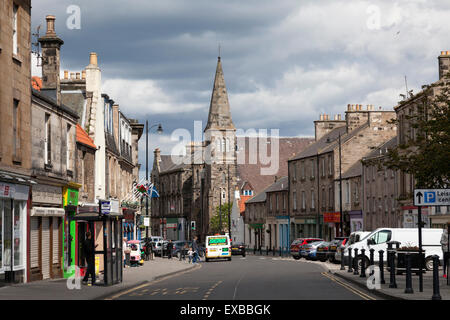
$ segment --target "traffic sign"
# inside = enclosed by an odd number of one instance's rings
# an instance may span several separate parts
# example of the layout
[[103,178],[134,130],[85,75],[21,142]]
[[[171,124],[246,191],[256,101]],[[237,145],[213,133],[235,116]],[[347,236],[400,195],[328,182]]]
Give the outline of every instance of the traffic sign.
[[110,214],[111,210],[111,205],[110,201],[101,201],[101,213],[104,214]]
[[446,206],[450,205],[450,189],[414,189],[414,206]]

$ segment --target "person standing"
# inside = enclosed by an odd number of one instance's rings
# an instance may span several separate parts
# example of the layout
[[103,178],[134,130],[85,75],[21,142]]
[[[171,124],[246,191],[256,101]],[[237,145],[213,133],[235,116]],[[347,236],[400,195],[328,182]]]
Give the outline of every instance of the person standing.
[[445,278],[447,278],[447,269],[449,261],[449,244],[448,240],[449,236],[448,231],[449,224],[446,224],[448,225],[444,228],[443,233],[441,237],[441,241],[440,241],[443,253],[443,263],[444,261],[443,276]]
[[171,259],[172,258],[172,254],[173,244],[172,240],[169,240],[169,243],[167,245],[168,255],[168,259]]
[[83,279],[83,284],[87,284],[88,282],[89,276],[91,276],[92,284],[94,285],[96,280],[95,271],[95,249],[98,245],[94,245],[94,242],[92,238],[91,232],[87,231],[89,232],[86,232],[86,239],[84,240],[83,247],[85,257],[87,264],[87,268],[86,273]]
[[197,242],[198,238],[199,237],[195,236],[192,243],[192,249],[194,253],[193,254],[193,264],[196,264],[198,259],[199,251],[198,243]]

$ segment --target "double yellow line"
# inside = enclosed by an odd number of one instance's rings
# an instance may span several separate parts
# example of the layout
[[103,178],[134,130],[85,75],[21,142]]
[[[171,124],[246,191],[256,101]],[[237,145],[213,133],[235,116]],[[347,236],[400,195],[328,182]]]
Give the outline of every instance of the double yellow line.
[[338,279],[332,275],[326,272],[322,272],[322,276],[323,275],[333,281],[346,288],[346,289],[359,296],[365,300],[376,300],[374,297],[370,296],[359,290],[349,285]]

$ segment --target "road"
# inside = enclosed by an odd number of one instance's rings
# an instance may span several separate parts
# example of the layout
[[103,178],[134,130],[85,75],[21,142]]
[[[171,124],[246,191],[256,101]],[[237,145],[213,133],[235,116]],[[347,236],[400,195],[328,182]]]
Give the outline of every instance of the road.
[[318,264],[305,261],[285,258],[284,259],[268,256],[251,256],[244,257],[234,255],[232,261],[224,261],[201,262],[200,267],[178,275],[159,280],[131,289],[108,298],[108,299],[131,300],[265,300],[371,300],[375,298],[371,295],[353,287],[330,275]]

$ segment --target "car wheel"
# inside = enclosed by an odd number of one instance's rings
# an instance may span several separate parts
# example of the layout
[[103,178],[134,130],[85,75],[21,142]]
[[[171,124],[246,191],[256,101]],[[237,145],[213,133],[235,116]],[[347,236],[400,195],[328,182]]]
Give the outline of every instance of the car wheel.
[[209,262],[209,258],[205,258],[205,262]]
[[294,256],[292,257],[296,260],[299,260],[301,258],[298,256]]
[[242,254],[242,257],[245,257],[246,255],[246,253],[244,251]]

